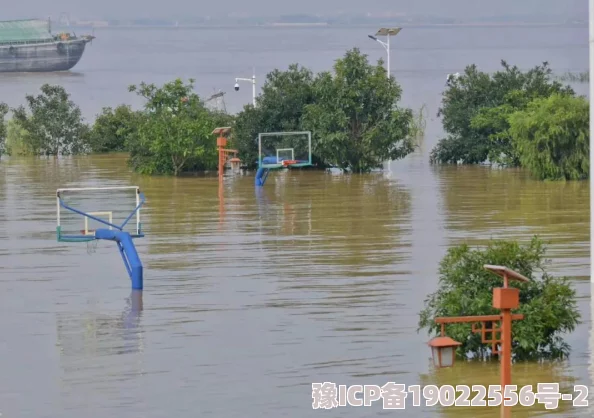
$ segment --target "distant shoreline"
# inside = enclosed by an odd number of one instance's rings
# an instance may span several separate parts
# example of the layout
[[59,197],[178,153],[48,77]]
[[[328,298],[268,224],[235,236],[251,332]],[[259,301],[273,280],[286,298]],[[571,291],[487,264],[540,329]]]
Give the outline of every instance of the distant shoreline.
[[[301,23],[273,22],[268,23],[240,24],[212,24],[170,25],[108,25],[94,26],[86,24],[81,26],[75,24],[68,26],[55,25],[55,29],[65,30],[93,28],[97,30],[112,29],[169,29],[173,30],[180,29],[252,28],[339,28],[372,27],[389,26],[388,24],[366,23],[349,24],[345,23],[313,22],[309,23],[305,22]],[[495,23],[472,22],[474,23],[393,23],[392,25],[404,28],[453,28],[460,27],[485,28],[524,27],[528,28],[549,27],[570,27],[579,28],[588,27],[588,23],[568,23],[564,22],[550,23],[494,22]]]

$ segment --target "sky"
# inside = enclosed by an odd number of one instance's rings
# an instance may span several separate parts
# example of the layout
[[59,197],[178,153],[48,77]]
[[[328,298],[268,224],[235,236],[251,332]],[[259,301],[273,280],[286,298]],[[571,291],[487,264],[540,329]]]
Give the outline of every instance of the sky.
[[370,1],[352,0],[229,0],[225,1],[185,0],[39,0],[14,1],[10,0],[10,7],[3,10],[2,19],[45,18],[49,16],[56,19],[62,11],[81,18],[176,18],[192,16],[220,16],[228,14],[258,16],[275,16],[283,14],[300,13],[312,14],[363,13],[367,12],[378,13],[387,11],[436,16],[465,18],[510,15],[519,15],[534,14],[552,16],[558,16],[560,20],[571,18],[588,18],[588,0],[374,0]]

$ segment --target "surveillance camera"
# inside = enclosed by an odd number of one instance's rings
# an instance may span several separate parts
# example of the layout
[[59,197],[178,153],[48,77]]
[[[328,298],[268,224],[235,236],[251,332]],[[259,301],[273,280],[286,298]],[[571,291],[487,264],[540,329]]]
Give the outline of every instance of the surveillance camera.
[[239,91],[240,86],[239,85],[238,83],[235,83],[234,89],[236,90],[234,91]]

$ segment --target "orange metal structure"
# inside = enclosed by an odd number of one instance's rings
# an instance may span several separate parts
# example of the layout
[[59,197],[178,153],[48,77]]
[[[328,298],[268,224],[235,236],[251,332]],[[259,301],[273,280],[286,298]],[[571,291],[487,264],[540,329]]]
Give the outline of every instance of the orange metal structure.
[[217,135],[217,145],[219,156],[218,173],[220,183],[223,179],[224,169],[229,154],[233,154],[232,163],[237,164],[241,163],[237,157],[238,151],[231,149],[226,149],[227,143],[228,142],[227,135],[230,133],[231,129],[230,127],[220,127],[214,129],[212,133],[213,134]]
[[[528,278],[504,266],[484,265],[485,269],[503,278],[503,287],[493,288],[493,307],[502,311],[500,315],[469,316],[455,317],[441,317],[435,318],[435,322],[441,325],[441,337],[437,337],[428,344],[433,347],[437,347],[435,340],[446,338],[444,325],[454,323],[471,323],[471,329],[473,333],[481,333],[483,343],[488,343],[492,345],[492,354],[499,354],[500,364],[500,382],[503,394],[506,385],[511,385],[512,347],[512,321],[525,319],[521,314],[512,315],[511,310],[519,308],[519,289],[508,287],[511,280],[522,282],[529,282]],[[511,413],[510,408],[501,403],[501,417],[509,417]],[[475,327],[476,323],[481,323],[481,327]],[[492,335],[487,339],[488,333]],[[457,343],[453,339],[451,343]],[[501,324],[498,328],[497,322]],[[499,351],[497,345],[501,346]],[[500,337],[496,338],[499,332]]]

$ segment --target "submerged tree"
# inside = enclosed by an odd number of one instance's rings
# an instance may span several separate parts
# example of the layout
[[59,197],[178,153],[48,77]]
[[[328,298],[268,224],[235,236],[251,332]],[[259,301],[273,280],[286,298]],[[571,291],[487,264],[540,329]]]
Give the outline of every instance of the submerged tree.
[[114,109],[110,107],[104,107],[101,112],[97,117],[91,129],[89,141],[92,152],[96,153],[119,152],[126,151],[129,138],[137,132],[137,128],[140,118],[140,112],[134,111],[128,105],[120,105]]
[[530,171],[532,175],[540,179],[559,180],[576,180],[587,179],[589,175],[589,102],[582,97],[575,97],[559,95],[554,95],[550,97],[538,99],[530,103],[526,110],[514,113],[509,118],[510,127],[509,132],[515,146],[519,151],[521,164]]
[[414,151],[414,140],[409,137],[409,129],[413,118],[411,109],[398,108],[398,103],[401,97],[401,89],[392,76],[388,78],[381,59],[375,66],[369,63],[367,57],[356,48],[347,52],[344,58],[337,60],[334,69],[334,74],[327,72],[320,73],[314,83],[314,103],[307,105],[304,117],[304,125],[314,132],[314,153],[323,161],[354,172],[362,172],[381,167],[383,162],[402,158]]
[[[548,358],[563,358],[569,354],[570,348],[562,338],[562,334],[573,331],[579,322],[580,316],[576,301],[576,294],[567,277],[554,277],[546,271],[544,257],[546,249],[542,241],[535,236],[529,244],[523,246],[516,242],[491,241],[485,249],[472,249],[467,245],[461,245],[450,249],[439,265],[439,290],[429,295],[425,302],[425,309],[420,313],[419,328],[426,328],[430,334],[438,334],[440,326],[434,323],[434,317],[450,316],[491,315],[500,313],[492,305],[492,288],[502,286],[501,279],[483,268],[486,264],[507,266],[530,279],[529,283],[513,283],[520,291],[520,307],[512,313],[524,314],[524,320],[514,321],[512,332],[512,349],[515,360],[534,360]],[[458,350],[458,355],[484,357],[490,352],[489,347],[481,342],[481,335],[471,333],[468,324],[452,324],[447,326],[447,335],[462,343]]]
[[448,136],[440,140],[431,153],[430,159],[431,163],[447,163],[478,164],[488,161],[509,166],[519,166],[519,156],[510,138],[508,116],[518,110],[524,109],[534,99],[549,96],[556,93],[574,95],[573,90],[553,79],[552,71],[546,62],[527,71],[523,72],[517,67],[502,61],[502,70],[496,72],[492,75],[479,71],[476,65],[467,66],[463,75],[454,81],[443,93],[442,105],[437,115],[442,117],[443,127]]
[[215,169],[217,159],[216,142],[211,134],[215,123],[213,116],[193,91],[194,80],[190,79],[187,85],[180,78],[158,87],[153,84],[142,83],[138,86],[130,86],[128,91],[135,92],[146,100],[143,113],[138,122],[136,135],[132,136],[129,144],[130,156],[129,162],[136,171],[146,174],[168,174],[179,175],[190,165],[197,169]]
[[63,87],[44,84],[41,88],[41,94],[35,96],[27,95],[26,99],[30,114],[23,105],[13,110],[14,117],[21,127],[28,132],[28,147],[37,154],[58,156],[82,153],[88,151],[88,139],[89,129],[84,121],[79,107],[70,100],[69,95]]

